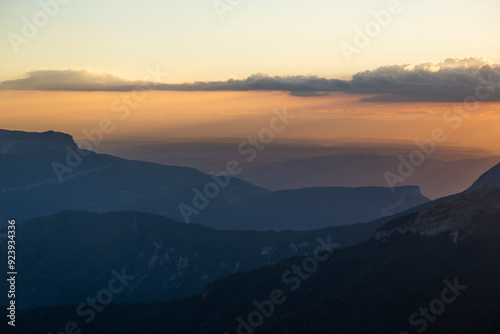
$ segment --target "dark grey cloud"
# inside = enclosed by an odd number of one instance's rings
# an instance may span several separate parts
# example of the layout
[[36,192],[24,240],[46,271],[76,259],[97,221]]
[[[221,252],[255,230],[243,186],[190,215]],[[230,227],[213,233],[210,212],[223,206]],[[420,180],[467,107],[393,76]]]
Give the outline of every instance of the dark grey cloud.
[[419,102],[426,101],[461,102],[468,97],[477,95],[477,91],[484,95],[488,93],[488,101],[500,101],[500,66],[477,56],[465,59],[449,58],[442,62],[428,62],[413,66],[408,64],[387,66],[355,74],[351,80],[328,79],[315,76],[270,76],[263,74],[256,74],[242,80],[231,79],[226,81],[200,82],[179,84],[157,83],[142,81],[129,81],[110,74],[93,73],[85,70],[43,70],[28,72],[24,78],[0,82],[0,89],[25,90],[107,91],[130,91],[136,89],[146,89],[180,91],[287,91],[293,96],[309,97],[324,96],[331,92],[343,92],[351,94],[363,94],[368,96],[360,100],[364,102]]
[[456,59],[450,58],[438,63],[427,62],[416,66],[405,65],[388,66],[379,68],[375,70],[358,73],[352,77],[349,93],[377,95],[361,99],[367,102],[378,102],[427,101],[460,102],[470,96],[475,96],[478,90],[481,96],[485,95],[488,89],[489,95],[488,100],[495,101],[500,101],[500,65],[491,63],[481,58],[474,57],[467,59]]
[[277,91],[302,92],[337,91],[342,91],[349,88],[348,82],[342,80],[321,78],[316,76],[270,76],[263,74],[256,74],[242,80],[231,79],[227,81],[217,82],[200,82],[181,84],[163,84],[158,86],[158,89],[170,90],[193,91],[247,91],[254,90]]

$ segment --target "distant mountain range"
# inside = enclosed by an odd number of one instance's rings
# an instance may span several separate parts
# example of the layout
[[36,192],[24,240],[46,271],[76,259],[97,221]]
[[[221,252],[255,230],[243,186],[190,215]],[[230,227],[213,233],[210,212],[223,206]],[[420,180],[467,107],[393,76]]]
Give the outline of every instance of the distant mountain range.
[[220,229],[255,230],[303,230],[365,222],[387,215],[399,212],[428,201],[415,186],[398,188],[393,192],[387,188],[327,188],[272,192],[234,177],[228,182],[224,176],[217,177],[204,174],[192,168],[169,166],[138,161],[126,160],[79,149],[71,136],[57,132],[34,133],[0,130],[0,212],[1,221],[15,217],[20,221],[31,218],[49,215],[65,210],[82,210],[102,213],[116,211],[139,211],[160,214],[178,221],[192,222]]
[[340,222],[344,224],[351,224],[355,222],[367,222],[379,217],[392,215],[428,202],[429,200],[421,195],[418,187],[396,187],[393,192],[389,188],[377,187],[361,187],[357,188],[337,187],[325,187],[278,191],[254,197],[240,201],[235,201],[234,205],[247,219],[253,222],[252,227],[261,230],[269,229],[278,230],[288,230],[291,226],[295,230],[308,230],[336,225]]
[[[419,148],[415,143],[403,144],[350,144],[306,143],[298,144],[282,142],[277,142],[258,154],[258,158],[250,164],[245,164],[242,173],[237,177],[270,190],[279,190],[318,187],[353,187],[372,186],[387,187],[387,182],[384,173],[388,171],[397,172],[400,162],[399,155],[408,158],[409,154]],[[414,185],[419,186],[424,196],[435,199],[464,191],[482,174],[500,162],[500,157],[480,149],[469,149],[439,146],[423,165],[418,167],[413,174],[397,186]],[[242,160],[237,151],[238,142],[233,139],[234,143],[220,142],[205,143],[197,142],[155,143],[119,142],[105,143],[97,148],[101,152],[112,154],[123,158],[196,168],[203,172],[217,171],[222,170],[229,159]]]
[[[371,186],[388,186],[384,175],[388,170],[397,174],[400,163],[398,156],[358,155],[329,156],[301,159],[292,159],[257,167],[248,171],[241,178],[254,184],[260,185],[272,190],[286,188],[295,189],[319,185],[326,186],[341,186],[348,187]],[[410,185],[415,185],[419,186],[424,196],[435,199],[464,191],[482,174],[500,162],[500,157],[496,156],[461,159],[452,161],[440,161],[431,156],[423,165],[415,168],[415,172],[397,186]]]
[[[233,274],[208,285],[202,295],[182,300],[147,304],[115,304],[106,306],[102,312],[87,325],[82,319],[76,319],[81,328],[96,334],[112,332],[121,333],[366,333],[466,333],[487,333],[496,334],[500,332],[500,286],[497,281],[500,276],[500,189],[497,183],[500,177],[500,164],[484,175],[466,192],[426,204],[391,219],[378,229],[370,240],[355,246],[334,250],[330,246],[307,256],[290,258],[273,265],[256,270]],[[55,308],[43,308],[25,311],[20,314],[21,333],[46,332],[64,327],[69,319],[75,319],[75,305]]]

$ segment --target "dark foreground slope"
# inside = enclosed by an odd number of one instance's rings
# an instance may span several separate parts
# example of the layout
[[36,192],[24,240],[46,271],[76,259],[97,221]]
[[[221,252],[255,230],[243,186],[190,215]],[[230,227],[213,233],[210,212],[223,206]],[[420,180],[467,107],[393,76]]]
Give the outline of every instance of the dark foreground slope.
[[[18,224],[16,232],[17,254],[17,269],[20,274],[17,281],[18,293],[16,297],[19,308],[76,303],[106,287],[113,274],[113,270],[135,276],[123,292],[115,296],[113,300],[126,302],[166,300],[200,294],[208,283],[232,273],[266,266],[291,256],[312,254],[316,246],[318,237],[327,239],[329,234],[334,247],[344,247],[366,241],[383,223],[383,219],[372,223],[329,228],[305,232],[272,232],[215,230],[200,225],[179,223],[158,215],[128,212],[102,214],[68,211],[47,217],[35,219]],[[7,294],[3,283],[0,287],[1,295]],[[1,249],[6,252],[6,243],[0,243]]]
[[84,330],[94,333],[356,333],[472,333],[500,333],[500,285],[498,281],[500,274],[500,189],[487,186],[392,221],[381,228],[371,240],[362,244],[335,251],[327,250],[312,257],[292,258],[262,269],[231,275],[208,286],[202,296],[177,301],[146,304],[115,304],[106,306],[92,321],[75,313],[76,306],[22,311],[18,317],[20,333],[45,333],[62,329],[70,319]]

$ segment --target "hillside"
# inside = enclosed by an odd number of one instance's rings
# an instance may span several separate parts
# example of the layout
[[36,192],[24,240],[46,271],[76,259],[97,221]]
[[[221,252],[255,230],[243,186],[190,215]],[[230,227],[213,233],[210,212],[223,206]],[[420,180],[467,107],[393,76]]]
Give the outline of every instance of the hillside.
[[[125,292],[116,297],[116,301],[139,301],[148,302],[185,297],[201,293],[208,283],[232,273],[267,266],[291,256],[313,254],[318,237],[331,240],[335,247],[344,247],[366,241],[374,231],[383,224],[384,219],[368,224],[358,224],[304,232],[272,232],[215,230],[201,225],[180,223],[158,215],[130,212],[99,214],[84,212],[68,211],[51,216],[33,219],[17,225],[16,234],[18,271],[22,273],[17,280],[18,292],[17,301],[21,307],[43,306],[75,303],[97,291],[109,281],[112,269],[119,272],[122,268],[138,278]],[[1,249],[5,248],[5,243],[0,243]]]

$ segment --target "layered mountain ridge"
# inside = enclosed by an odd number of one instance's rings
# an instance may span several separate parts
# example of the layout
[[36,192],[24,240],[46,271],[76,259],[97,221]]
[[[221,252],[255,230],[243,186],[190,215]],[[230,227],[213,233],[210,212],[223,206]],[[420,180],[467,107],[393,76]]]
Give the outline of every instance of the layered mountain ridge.
[[[467,192],[431,202],[378,222],[381,226],[370,240],[354,246],[340,249],[325,246],[322,252],[292,257],[259,269],[243,272],[237,272],[209,284],[202,295],[179,300],[129,304],[116,303],[107,306],[90,325],[78,318],[82,329],[96,334],[107,333],[111,331],[127,334],[150,333],[287,333],[292,334],[315,333],[408,333],[417,332],[465,334],[474,333],[497,334],[500,330],[500,287],[497,282],[500,275],[500,188],[496,183],[500,169],[496,166]],[[19,333],[31,333],[63,328],[68,319],[73,316],[77,305],[19,311]],[[166,260],[153,252],[163,248],[155,241],[161,235],[157,231],[145,239],[153,245],[144,261],[138,260],[144,266]],[[33,228],[31,238],[43,238],[47,235],[36,231],[35,226],[50,226],[55,219],[48,217],[27,223],[26,228]],[[261,253],[255,259],[273,255],[270,249],[260,244],[253,250]],[[123,248],[107,233],[98,232],[99,240],[110,240],[117,250]],[[91,233],[107,226],[112,220],[109,215],[95,225],[103,227],[90,229]],[[306,249],[315,242],[310,240],[318,237],[327,230],[312,231]],[[93,258],[103,265],[102,257],[97,253],[84,260],[92,264]],[[271,308],[268,300],[278,301],[276,291],[280,294],[279,302]],[[43,253],[41,249],[26,247],[33,254]],[[226,248],[225,256],[232,256],[235,251]],[[440,299],[443,306],[439,311],[436,306]],[[144,221],[147,216],[140,216],[136,222]],[[32,258],[28,265],[36,265],[37,261]],[[263,319],[256,322],[257,311]],[[129,228],[135,229],[133,219]],[[82,240],[96,240],[93,236]],[[141,256],[131,252],[132,258]],[[455,298],[449,300],[450,291]],[[111,262],[116,266],[123,262]]]
[[[4,221],[14,218],[20,221],[36,217],[50,215],[65,210],[81,210],[101,213],[117,211],[138,211],[160,214],[178,221],[192,222],[220,229],[255,230],[306,230],[364,222],[405,210],[428,201],[416,187],[402,187],[392,190],[381,187],[351,188],[322,188],[272,192],[234,177],[228,180],[203,173],[191,168],[163,165],[138,161],[133,161],[87,151],[79,150],[71,136],[56,132],[30,133],[15,131],[1,131],[0,136],[0,172],[3,176],[0,180],[0,219]],[[260,214],[267,210],[266,217]],[[206,192],[215,192],[215,196]]]
[[[293,257],[261,269],[233,274],[208,285],[203,295],[182,300],[149,304],[119,304],[108,306],[96,321],[84,328],[97,334],[109,332],[111,323],[120,333],[242,333],[351,333],[409,333],[428,329],[429,333],[451,333],[464,334],[476,332],[494,334],[500,332],[500,287],[497,280],[500,275],[500,190],[494,183],[482,183],[483,187],[422,206],[422,208],[390,220],[375,233],[377,237],[355,246],[337,250],[328,250],[316,260],[312,257]],[[43,325],[32,321],[25,322],[26,333],[35,328],[48,330],[64,325],[59,319],[74,313],[74,306],[55,308],[47,308],[26,311],[22,316],[28,319],[44,319]],[[433,305],[447,287],[456,293],[453,302],[443,302],[445,310],[426,317],[420,310],[436,310]],[[272,296],[273,291],[280,291],[282,298],[279,304],[263,309],[261,305]],[[122,319],[121,315],[129,313],[144,320],[140,324],[130,319]],[[254,322],[255,312],[267,312],[263,322]],[[488,173],[493,181],[498,176],[496,167]],[[316,261],[316,265],[310,268],[311,261]]]

